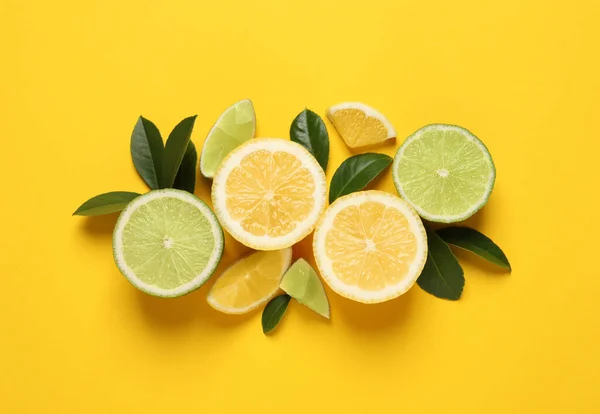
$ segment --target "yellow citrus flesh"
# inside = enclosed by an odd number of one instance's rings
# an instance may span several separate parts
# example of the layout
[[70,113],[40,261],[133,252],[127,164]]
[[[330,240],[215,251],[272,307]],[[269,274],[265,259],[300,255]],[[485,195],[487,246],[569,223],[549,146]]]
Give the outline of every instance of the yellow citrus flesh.
[[396,134],[390,123],[380,114],[373,109],[361,104],[348,103],[337,105],[329,109],[328,116],[330,120],[348,147],[353,148],[378,144],[390,138],[394,138]]
[[319,269],[324,278],[336,292],[362,302],[379,302],[396,297],[405,292],[414,284],[424,265],[427,254],[425,230],[418,216],[406,202],[390,194],[377,191],[366,191],[348,195],[337,200],[326,212],[317,227],[314,243],[315,255]]
[[227,269],[216,281],[210,291],[207,299],[210,305],[221,312],[237,314],[249,312],[273,297],[278,290],[281,278],[290,265],[292,255],[291,248],[267,252],[256,252],[240,260]]
[[291,246],[309,233],[313,228],[325,204],[325,177],[316,160],[302,147],[289,141],[273,139],[252,140],[232,152],[234,156],[226,158],[216,175],[213,185],[213,201],[216,213],[224,227],[239,241],[253,248],[261,250],[271,250]]
[[295,227],[296,223],[303,221],[313,208],[314,204],[312,197],[315,187],[315,181],[311,174],[294,155],[280,151],[272,152],[264,150],[258,150],[244,157],[239,166],[233,169],[226,182],[227,206],[232,218],[240,221],[243,229],[254,235],[261,236],[267,235],[275,237],[287,234]]

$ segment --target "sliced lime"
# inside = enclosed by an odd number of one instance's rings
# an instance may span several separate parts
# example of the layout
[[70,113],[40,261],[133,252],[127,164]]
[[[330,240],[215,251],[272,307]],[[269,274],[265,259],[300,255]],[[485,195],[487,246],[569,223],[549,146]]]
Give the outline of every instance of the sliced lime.
[[299,259],[291,266],[285,274],[279,287],[293,298],[328,319],[330,315],[329,303],[322,283],[319,277],[313,268],[303,259]]
[[202,175],[208,178],[212,178],[224,157],[232,150],[248,140],[254,137],[256,124],[254,108],[251,100],[242,100],[228,108],[219,118],[208,134],[203,146],[200,163],[200,168]]
[[116,264],[123,275],[135,286],[141,290],[155,296],[172,297],[183,295],[201,286],[213,273],[220,260],[223,249],[223,233],[215,216],[208,206],[195,196],[187,192],[173,189],[154,190],[133,200],[122,212],[116,225],[113,236],[113,252]]
[[493,188],[495,179],[495,168],[490,154],[483,142],[467,130],[458,126],[435,124],[420,129],[406,139],[396,153],[393,166],[393,177],[396,188],[400,195],[415,208],[422,217],[430,221],[447,223],[465,220],[486,204]]

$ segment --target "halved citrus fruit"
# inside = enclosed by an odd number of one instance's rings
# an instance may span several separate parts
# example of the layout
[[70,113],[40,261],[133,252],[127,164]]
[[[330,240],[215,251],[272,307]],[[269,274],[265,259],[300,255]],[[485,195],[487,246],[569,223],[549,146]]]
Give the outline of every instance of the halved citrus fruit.
[[303,146],[287,140],[273,138],[252,139],[232,151],[222,162],[213,180],[212,199],[215,212],[224,228],[237,240],[243,244],[257,250],[276,250],[291,246],[309,234],[313,229],[325,206],[326,182],[324,173],[317,161]]
[[122,212],[115,227],[113,237],[113,251],[116,264],[123,275],[137,288],[155,296],[172,297],[183,295],[201,286],[213,273],[221,258],[223,247],[223,234],[216,217],[207,205],[195,196],[187,192],[173,189],[165,189],[152,191],[134,199]]
[[354,148],[378,144],[392,138],[396,138],[396,131],[386,117],[376,110],[364,104],[357,102],[346,102],[330,107],[327,111],[327,115],[330,120],[348,147]]
[[408,203],[389,193],[374,190],[353,193],[339,198],[328,208],[319,221],[314,235],[313,248],[316,261],[321,275],[333,290],[342,296],[364,303],[373,303],[387,301],[405,293],[415,283],[425,264],[427,256],[427,242],[426,233],[420,218]]
[[490,154],[483,142],[467,130],[459,126],[439,124],[433,124],[420,129],[405,140],[396,153],[392,167],[394,183],[400,196],[412,205],[423,218],[431,221],[449,223],[464,220],[471,216],[487,203],[495,183],[495,167]]
[[256,126],[255,111],[252,103],[249,99],[245,99],[236,103],[224,111],[209,132],[203,146],[200,162],[200,168],[202,175],[208,178],[213,177],[219,165],[227,154],[233,149],[250,139],[254,137]]
[[277,293],[282,277],[290,265],[292,256],[291,247],[277,251],[263,252],[256,252],[238,261],[231,266],[216,280],[207,297],[208,303],[214,308],[222,312],[232,314],[240,314],[249,312],[269,300]]

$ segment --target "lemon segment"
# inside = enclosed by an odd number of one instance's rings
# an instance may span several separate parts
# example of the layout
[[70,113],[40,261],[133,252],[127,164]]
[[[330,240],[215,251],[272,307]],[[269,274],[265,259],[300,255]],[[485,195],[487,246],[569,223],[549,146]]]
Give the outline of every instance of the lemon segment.
[[348,147],[353,148],[361,147],[379,144],[389,139],[396,137],[396,131],[388,120],[380,112],[364,104],[357,102],[346,102],[330,107],[327,112],[328,117]]
[[238,261],[228,268],[216,281],[209,292],[207,299],[208,303],[215,309],[228,314],[241,314],[249,312],[269,300],[277,293],[282,277],[291,264],[292,252],[291,248],[267,252],[256,252]]

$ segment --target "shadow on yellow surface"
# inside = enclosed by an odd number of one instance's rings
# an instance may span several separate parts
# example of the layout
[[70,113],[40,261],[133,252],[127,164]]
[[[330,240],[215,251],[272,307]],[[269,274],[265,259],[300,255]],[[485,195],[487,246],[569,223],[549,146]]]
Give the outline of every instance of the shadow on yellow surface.
[[227,315],[217,311],[210,307],[206,300],[206,295],[209,289],[205,286],[184,296],[176,298],[160,298],[149,295],[136,289],[135,292],[136,300],[147,322],[155,328],[163,330],[177,329],[183,325],[198,322],[208,323],[223,327],[229,328],[244,322],[252,318],[254,312],[242,315]]
[[87,217],[83,218],[81,226],[86,235],[92,238],[105,239],[109,239],[111,243],[112,238],[112,234],[119,215],[119,213],[114,213],[105,215],[92,217]]
[[[396,299],[378,304],[362,304],[336,295],[333,300],[335,303],[335,314],[331,317],[341,319],[359,333],[365,332],[374,333],[378,331],[387,331],[394,330],[401,327],[411,315],[412,309],[412,301],[414,297],[414,289],[410,289],[407,293]],[[330,298],[336,294],[330,291],[328,293]]]

